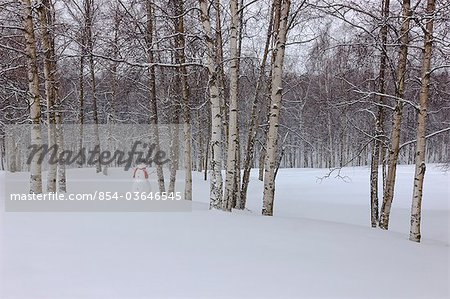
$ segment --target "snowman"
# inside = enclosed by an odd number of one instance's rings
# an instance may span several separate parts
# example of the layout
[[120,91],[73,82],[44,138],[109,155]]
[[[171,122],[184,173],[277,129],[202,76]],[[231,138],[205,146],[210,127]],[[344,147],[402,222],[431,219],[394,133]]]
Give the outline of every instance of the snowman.
[[144,162],[140,162],[133,170],[133,185],[132,190],[133,192],[146,193],[150,193],[151,191],[151,186],[149,180],[149,171],[146,164]]

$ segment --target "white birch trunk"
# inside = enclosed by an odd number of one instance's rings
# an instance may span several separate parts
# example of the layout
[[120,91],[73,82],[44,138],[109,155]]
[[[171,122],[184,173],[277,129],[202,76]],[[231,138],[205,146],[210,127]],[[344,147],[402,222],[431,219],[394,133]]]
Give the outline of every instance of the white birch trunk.
[[386,181],[386,187],[384,191],[383,202],[381,210],[379,227],[386,230],[388,229],[390,212],[394,194],[395,181],[396,175],[396,170],[398,158],[400,141],[401,125],[403,108],[403,104],[402,100],[404,96],[405,86],[405,81],[407,61],[408,52],[410,19],[411,13],[410,4],[410,0],[403,0],[403,21],[400,33],[400,39],[401,43],[399,55],[399,61],[397,69],[396,96],[399,100],[397,102],[394,113],[391,137],[391,143],[389,151],[388,170]]
[[[94,122],[94,135],[95,145],[100,151],[100,142],[99,131],[98,124],[99,126],[98,110],[96,88],[95,68],[94,63],[94,53],[93,55],[94,44],[92,30],[93,25],[94,5],[94,0],[85,0],[85,19],[86,31],[87,45],[89,53],[89,64],[90,76],[92,87],[93,118]],[[100,163],[99,152],[96,160],[96,172],[98,173],[102,172],[102,167]]]
[[184,10],[183,0],[177,0],[175,14],[179,16],[176,20],[176,31],[178,34],[176,39],[177,45],[177,52],[176,50],[177,61],[179,65],[179,70],[181,82],[181,86],[183,117],[184,145],[184,157],[185,179],[185,200],[192,200],[192,148],[191,141],[192,143],[191,121],[189,99],[189,88],[187,80],[187,70],[185,64],[185,53],[184,20],[183,16]]
[[278,29],[276,33],[276,42],[274,52],[274,60],[272,68],[271,99],[269,117],[269,129],[267,137],[267,146],[265,162],[264,179],[264,189],[262,215],[273,216],[273,206],[275,190],[275,173],[277,166],[277,143],[278,131],[282,94],[282,75],[284,60],[285,48],[287,32],[288,28],[287,29],[290,5],[290,0],[274,0],[280,8],[280,21]]
[[[56,135],[58,147],[59,152],[58,155],[63,151],[64,151],[64,134],[62,122],[62,113],[60,110],[59,112],[60,108],[59,103],[56,108],[57,108],[56,115],[55,113],[56,129]],[[63,162],[58,165],[57,172],[57,177],[58,187],[57,191],[60,192],[64,193],[67,191],[66,182],[66,166]],[[56,102],[59,102],[58,98]]]
[[[147,62],[150,64],[148,72],[149,72],[149,78],[148,82],[149,88],[149,94],[150,118],[151,132],[154,138],[156,145],[156,150],[158,151],[160,147],[158,123],[158,114],[156,92],[156,84],[154,60],[153,49],[153,35],[154,27],[153,20],[154,22],[153,13],[153,1],[146,1],[146,15],[147,19],[146,24],[146,35],[145,40],[147,49]],[[156,169],[159,189],[160,192],[165,192],[165,183],[164,174],[163,170],[162,165],[155,165]]]
[[[215,51],[216,80],[218,88],[220,103],[222,122],[222,133],[225,139],[228,137],[228,111],[226,108],[228,104],[227,90],[225,84],[225,76],[223,64],[224,63],[223,44],[224,44],[222,36],[222,18],[221,13],[222,7],[221,0],[211,0],[211,6],[215,11],[215,37],[214,41]],[[227,143],[223,141],[222,146],[222,152],[227,152]]]
[[210,162],[210,209],[221,209],[222,207],[223,188],[222,169],[222,125],[221,104],[221,100],[219,96],[218,79],[218,69],[216,58],[216,54],[214,42],[208,10],[208,4],[206,0],[199,0],[201,13],[201,20],[205,35],[207,45],[208,61],[209,87],[209,91],[211,110],[211,130],[210,149],[211,153]]
[[254,156],[254,152],[255,142],[257,131],[259,123],[258,119],[261,109],[258,104],[259,102],[265,70],[270,44],[270,39],[272,32],[273,15],[274,11],[274,7],[272,4],[271,14],[268,27],[265,46],[263,56],[260,67],[258,79],[256,83],[254,98],[253,97],[252,111],[247,141],[246,153],[244,161],[244,166],[242,182],[240,193],[236,206],[237,209],[244,209],[246,205],[247,193],[248,186],[250,178],[250,173]]
[[[84,108],[84,64],[85,66],[84,60],[84,56],[86,51],[84,43],[85,41],[85,30],[81,30],[81,37],[79,42],[80,46],[79,74],[79,113],[78,122],[79,126],[78,147],[78,151],[81,152],[83,146],[83,142]],[[84,162],[82,158],[77,162],[79,167],[83,166]]]
[[[51,37],[50,28],[52,26],[51,15],[51,5],[49,0],[44,0],[39,3],[37,11],[38,11],[42,33],[42,44],[44,52],[44,63],[45,95],[46,96],[48,131],[48,145],[50,148],[57,145],[56,138],[55,111],[55,74],[56,70],[55,68],[56,64],[53,46],[53,38]],[[47,176],[47,192],[56,192],[57,164],[49,164]]]
[[[42,145],[41,127],[40,122],[41,115],[40,102],[39,85],[37,61],[36,50],[36,42],[32,14],[32,5],[30,0],[23,0],[24,32],[26,43],[28,78],[28,84],[30,115],[32,125],[31,130],[31,145],[40,146]],[[40,155],[34,155],[31,161],[30,168],[30,193],[42,193],[42,176],[41,165],[38,161]]]
[[[370,186],[371,194],[371,226],[375,228],[378,224],[379,218],[379,207],[378,190],[380,157],[382,152],[382,144],[381,139],[384,134],[384,110],[381,105],[378,109],[378,114],[375,126],[375,139],[373,144],[371,164]],[[384,23],[380,31],[381,43],[382,51],[380,60],[379,79],[379,91],[380,95],[377,101],[381,104],[384,104],[385,83],[385,78],[387,59],[387,47],[388,21],[390,6],[390,0],[382,0],[382,15]]]
[[421,236],[420,230],[421,214],[421,206],[423,190],[423,185],[426,167],[425,162],[426,136],[427,107],[429,95],[430,75],[432,51],[432,41],[434,20],[435,0],[427,0],[427,15],[431,17],[427,20],[425,33],[424,52],[421,74],[422,79],[421,84],[417,130],[416,156],[416,161],[412,202],[411,213],[411,220],[410,235],[409,239],[416,242],[420,242]]
[[230,51],[231,55],[230,70],[230,94],[229,113],[228,136],[228,145],[226,185],[223,203],[223,210],[231,211],[233,204],[233,198],[236,198],[237,189],[236,188],[237,164],[238,132],[237,124],[238,104],[238,29],[239,25],[238,4],[237,0],[231,0],[230,3],[231,21],[230,36]]
[[[169,194],[173,194],[175,192],[176,176],[177,171],[179,162],[179,132],[178,127],[173,127],[169,129],[172,131],[170,135],[171,135],[172,140],[171,141],[170,151],[171,149],[170,156],[171,163],[170,168],[170,177],[168,191]],[[173,112],[176,117],[174,117],[174,123],[178,123],[179,122],[178,113],[179,115],[178,105],[176,104]]]

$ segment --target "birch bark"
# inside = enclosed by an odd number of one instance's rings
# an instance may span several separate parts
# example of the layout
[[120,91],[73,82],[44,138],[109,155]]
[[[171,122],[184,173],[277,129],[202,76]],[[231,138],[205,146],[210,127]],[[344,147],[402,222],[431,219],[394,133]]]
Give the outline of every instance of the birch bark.
[[223,194],[222,163],[222,125],[221,100],[219,95],[218,78],[218,72],[219,68],[217,65],[215,44],[212,33],[210,18],[208,12],[208,4],[206,0],[199,0],[201,13],[201,20],[207,44],[208,65],[209,83],[209,91],[211,111],[211,116],[210,161],[210,209],[222,209]]
[[179,69],[181,84],[181,88],[183,116],[184,146],[184,157],[185,179],[185,200],[192,200],[192,139],[191,122],[189,96],[189,88],[187,80],[187,70],[185,64],[186,60],[185,55],[185,40],[184,17],[183,18],[184,9],[183,0],[177,0],[175,4],[176,22],[175,26],[177,35],[176,40],[177,47],[176,56],[177,62],[179,65]]
[[236,188],[237,164],[238,133],[237,121],[238,111],[238,31],[239,23],[238,4],[237,0],[231,0],[230,3],[231,23],[230,34],[230,51],[231,55],[230,70],[230,91],[229,114],[228,137],[228,145],[226,185],[223,203],[223,210],[230,211],[232,210],[233,202],[233,198],[236,198],[237,189]]
[[[24,32],[26,44],[27,62],[28,88],[28,100],[30,109],[31,129],[31,144],[39,147],[42,145],[41,124],[40,125],[41,114],[38,69],[37,65],[36,44],[32,12],[32,5],[30,0],[23,0],[22,3],[23,7],[24,25]],[[40,155],[34,155],[30,164],[30,193],[42,193],[42,167],[38,160]]]
[[[37,7],[42,32],[41,36],[44,53],[44,61],[43,65],[44,69],[45,93],[47,109],[48,146],[51,148],[57,145],[56,135],[55,112],[55,99],[56,93],[55,86],[55,74],[56,70],[55,68],[56,64],[53,45],[53,39],[51,35],[50,29],[52,25],[51,14],[51,6],[49,0],[42,0]],[[52,163],[48,165],[47,184],[47,192],[55,192],[56,190],[57,164]]]
[[[153,137],[157,146],[156,150],[159,150],[159,130],[157,126],[158,122],[157,97],[156,99],[156,81],[154,61],[153,48],[153,33],[154,29],[153,20],[153,5],[152,1],[146,1],[146,15],[147,19],[146,28],[146,35],[145,40],[147,49],[147,62],[150,64],[149,69],[149,78],[148,82],[149,86],[149,94],[150,116],[150,123]],[[156,165],[157,176],[159,188],[159,192],[165,192],[165,183],[163,170],[162,165]]]
[[273,206],[275,190],[275,172],[277,165],[277,143],[278,131],[282,94],[282,75],[287,34],[288,28],[287,28],[290,6],[290,0],[274,0],[280,8],[280,21],[276,35],[276,42],[274,52],[274,61],[272,67],[271,100],[269,116],[269,129],[267,137],[267,146],[264,175],[264,189],[262,215],[273,216]]
[[246,157],[245,155],[242,183],[240,192],[240,196],[237,202],[236,207],[238,209],[244,209],[246,205],[247,192],[254,153],[255,142],[257,130],[259,124],[258,119],[259,113],[261,109],[258,107],[259,99],[261,93],[263,80],[265,72],[265,66],[267,62],[268,53],[270,45],[270,41],[272,32],[273,15],[274,11],[274,6],[272,5],[271,13],[268,27],[265,46],[263,55],[260,67],[258,79],[256,84],[255,91],[253,99],[251,116],[249,130],[247,138]]
[[[94,129],[94,133],[95,147],[100,150],[100,142],[99,129],[98,127],[99,123],[98,112],[96,84],[95,71],[94,58],[93,49],[94,51],[93,28],[94,6],[94,0],[85,0],[84,4],[85,6],[85,21],[86,39],[88,52],[90,77],[92,86],[91,88],[92,92],[92,96]],[[98,152],[96,162],[96,172],[99,173],[103,170],[101,166]]]
[[[375,128],[375,137],[372,150],[371,169],[370,181],[371,189],[371,226],[375,228],[378,224],[379,218],[379,201],[378,197],[379,165],[382,148],[382,140],[384,133],[384,112],[382,106],[378,106],[378,113]],[[381,45],[381,53],[379,75],[379,95],[378,102],[383,105],[385,100],[383,95],[386,91],[385,84],[385,77],[387,61],[387,47],[388,21],[390,6],[390,0],[382,0],[382,12],[383,24],[380,31]]]
[[[78,126],[79,124],[78,149],[81,153],[83,146],[83,141],[84,127],[83,129],[84,121],[84,78],[85,56],[86,49],[85,44],[85,28],[82,28],[80,34],[80,49],[79,72],[79,107]],[[84,163],[83,159],[80,156],[80,160],[78,162],[78,167],[82,167]]]
[[394,113],[391,137],[391,143],[389,151],[388,166],[388,170],[386,180],[386,187],[384,191],[383,201],[380,218],[380,228],[387,230],[388,229],[389,219],[394,193],[396,174],[396,170],[398,158],[400,141],[401,125],[403,109],[403,101],[405,89],[405,81],[408,50],[410,22],[411,17],[410,0],[403,0],[402,9],[403,20],[400,33],[400,43],[401,43],[397,70],[396,89],[396,97],[398,98]]
[[419,106],[417,130],[417,134],[415,170],[413,194],[412,200],[411,215],[410,240],[416,242],[420,242],[421,238],[420,226],[421,220],[421,207],[423,191],[423,186],[426,167],[425,164],[426,137],[427,108],[429,96],[431,60],[432,54],[432,45],[435,7],[435,0],[428,0],[426,10],[428,18],[426,23],[425,34],[424,48],[421,75],[421,86],[419,102]]

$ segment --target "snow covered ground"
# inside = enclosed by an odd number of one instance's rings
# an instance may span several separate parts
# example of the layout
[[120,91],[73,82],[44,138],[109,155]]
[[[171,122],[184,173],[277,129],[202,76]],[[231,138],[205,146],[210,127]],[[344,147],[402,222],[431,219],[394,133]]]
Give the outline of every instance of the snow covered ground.
[[[400,166],[389,232],[370,228],[368,171],[366,167],[344,169],[341,175],[348,175],[349,182],[334,178],[318,181],[328,171],[323,169],[283,169],[278,173],[274,217],[260,217],[262,191],[262,183],[257,180],[257,172],[252,173],[248,204],[249,211],[228,213],[208,210],[208,183],[202,180],[202,174],[194,173],[194,203],[192,212],[136,213],[6,213],[2,210],[0,214],[0,299],[125,298],[336,298],[449,298],[449,244],[450,208],[449,175],[430,164],[426,175],[423,204],[422,230],[423,240],[421,245],[408,241],[409,223],[409,211],[412,189],[413,166]],[[69,171],[69,193],[84,189],[70,180],[81,176],[99,179],[92,169]],[[114,168],[108,178],[119,179],[130,174]],[[4,183],[4,173],[0,173],[0,182]],[[0,198],[4,195],[2,184]]]

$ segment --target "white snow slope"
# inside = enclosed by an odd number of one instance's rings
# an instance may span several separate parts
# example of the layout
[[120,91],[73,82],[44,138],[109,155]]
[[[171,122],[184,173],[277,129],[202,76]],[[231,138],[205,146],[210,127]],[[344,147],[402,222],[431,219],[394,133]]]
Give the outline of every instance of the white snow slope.
[[[180,213],[15,213],[0,211],[0,267],[0,299],[50,299],[177,298],[449,298],[449,200],[449,174],[443,173],[436,166],[428,165],[424,191],[422,225],[423,242],[419,244],[408,241],[409,211],[412,189],[413,166],[400,166],[389,232],[370,228],[369,201],[369,172],[367,168],[345,168],[341,174],[350,177],[349,183],[332,177],[319,183],[316,179],[328,173],[323,169],[283,169],[278,173],[274,217],[261,217],[262,183],[257,180],[257,172],[252,173],[248,204],[250,211],[229,213],[208,210],[208,183],[202,180],[202,174],[194,173],[194,212]],[[119,169],[112,169],[107,178],[95,174],[93,169],[69,170],[69,193],[81,192],[84,187],[70,182],[79,176],[102,180],[130,176]],[[5,197],[2,189],[0,197]],[[4,172],[0,179],[4,181]]]

